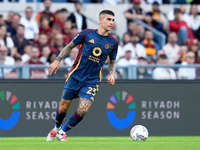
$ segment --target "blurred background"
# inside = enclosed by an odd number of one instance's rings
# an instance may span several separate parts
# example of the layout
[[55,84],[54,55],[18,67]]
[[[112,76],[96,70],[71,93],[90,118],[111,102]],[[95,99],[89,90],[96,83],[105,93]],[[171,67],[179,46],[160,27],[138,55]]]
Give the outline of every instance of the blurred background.
[[[46,67],[53,62],[61,50],[66,45],[81,31],[87,28],[98,28],[98,15],[101,10],[106,9],[110,9],[115,12],[116,17],[115,24],[111,32],[113,36],[119,42],[118,50],[116,79],[139,79],[172,80],[181,79],[192,80],[199,79],[200,73],[200,64],[199,49],[200,31],[199,0],[82,0],[78,1],[74,0],[47,0],[43,1],[37,0],[0,0],[0,78],[5,79],[45,79],[49,78],[58,79],[64,79],[73,63],[78,52],[78,48],[74,48],[70,54],[62,61],[60,69],[56,75],[47,76]],[[105,65],[102,78],[107,79],[109,57]]]

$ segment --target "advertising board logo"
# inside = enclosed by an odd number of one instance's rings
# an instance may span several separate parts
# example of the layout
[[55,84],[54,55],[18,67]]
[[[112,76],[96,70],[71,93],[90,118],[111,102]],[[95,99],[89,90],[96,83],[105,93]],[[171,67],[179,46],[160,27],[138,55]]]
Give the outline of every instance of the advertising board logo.
[[[19,119],[20,115],[20,105],[18,101],[17,103],[17,97],[14,95],[9,91],[0,91],[0,113],[1,111],[0,116],[0,129],[3,130],[8,130],[14,127],[17,123]],[[5,115],[9,115],[10,116],[6,116],[5,118]],[[9,109],[10,111],[12,113],[9,113]],[[3,116],[4,115],[4,118]]]
[[[134,101],[133,103],[133,99],[132,95],[128,94],[128,92],[124,91],[119,91],[114,94],[110,96],[110,100],[107,104],[107,115],[108,119],[112,126],[118,129],[125,129],[129,127],[133,122],[135,118],[136,114],[135,107],[136,109],[136,105]],[[117,106],[117,103],[119,103],[126,107],[125,109],[127,112],[126,117],[121,119],[117,117],[116,113],[121,113],[118,111],[125,110],[123,109],[117,110],[116,107],[120,107],[119,105]]]

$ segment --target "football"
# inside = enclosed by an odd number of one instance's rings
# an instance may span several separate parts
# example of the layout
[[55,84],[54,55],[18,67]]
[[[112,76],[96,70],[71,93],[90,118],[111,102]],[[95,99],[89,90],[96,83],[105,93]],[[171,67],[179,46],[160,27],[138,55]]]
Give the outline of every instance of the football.
[[133,127],[130,132],[130,137],[135,141],[145,141],[148,137],[148,132],[147,128],[141,125],[137,125]]

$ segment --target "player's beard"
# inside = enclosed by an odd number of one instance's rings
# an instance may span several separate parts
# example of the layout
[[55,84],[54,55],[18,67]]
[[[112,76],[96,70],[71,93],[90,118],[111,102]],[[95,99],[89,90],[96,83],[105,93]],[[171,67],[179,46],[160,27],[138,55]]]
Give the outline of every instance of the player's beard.
[[108,32],[112,30],[113,29],[109,27],[104,31]]

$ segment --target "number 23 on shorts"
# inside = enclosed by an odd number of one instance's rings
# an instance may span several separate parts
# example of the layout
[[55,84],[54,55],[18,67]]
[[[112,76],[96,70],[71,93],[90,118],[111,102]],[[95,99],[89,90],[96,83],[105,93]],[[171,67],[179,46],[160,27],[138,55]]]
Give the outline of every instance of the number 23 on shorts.
[[87,94],[89,94],[93,96],[97,95],[96,94],[97,89],[96,88],[88,87],[89,89],[87,92]]

